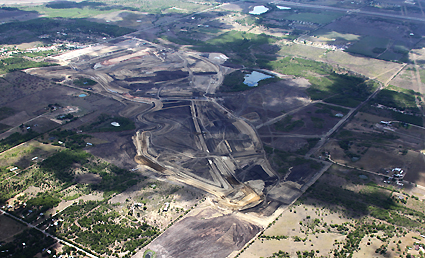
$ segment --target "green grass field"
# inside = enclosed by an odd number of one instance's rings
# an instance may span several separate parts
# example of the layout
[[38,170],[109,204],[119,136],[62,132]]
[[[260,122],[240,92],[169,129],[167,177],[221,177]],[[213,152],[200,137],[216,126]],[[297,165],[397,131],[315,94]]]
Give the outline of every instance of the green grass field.
[[421,69],[419,71],[421,79],[421,81],[424,85],[425,83],[425,70]]
[[379,92],[375,99],[376,102],[383,105],[396,108],[402,110],[415,110],[418,112],[415,100],[415,97],[420,95],[419,93],[412,91],[414,90],[409,90],[391,85],[390,85]]
[[90,18],[100,14],[104,14],[109,13],[116,11],[117,11],[121,10],[119,9],[100,10],[87,7],[83,8],[71,8],[61,9],[49,8],[45,6],[32,6],[30,7],[25,7],[21,8],[22,10],[29,11],[34,11],[45,16],[45,17],[54,18]]
[[396,53],[388,51],[379,56],[379,59],[390,61],[394,60],[398,60],[403,57],[403,55]]
[[0,74],[14,71],[37,67],[52,66],[56,65],[56,64],[44,62],[38,62],[32,61],[19,57],[13,57],[9,58],[1,59],[0,64]]
[[371,36],[366,36],[356,43],[347,49],[346,51],[351,53],[358,54],[371,57],[376,57],[387,49],[388,44],[391,43],[389,39]]
[[105,14],[123,10],[140,11],[159,14],[164,12],[190,13],[204,9],[210,6],[201,3],[197,3],[181,0],[164,0],[148,1],[138,0],[126,1],[122,0],[108,1],[101,1],[103,0],[94,2],[85,1],[77,3],[75,2],[65,2],[63,1],[55,3],[49,3],[44,5],[19,7],[19,9],[26,11],[34,11],[47,17],[53,18],[57,17],[66,18],[90,18],[100,14]]

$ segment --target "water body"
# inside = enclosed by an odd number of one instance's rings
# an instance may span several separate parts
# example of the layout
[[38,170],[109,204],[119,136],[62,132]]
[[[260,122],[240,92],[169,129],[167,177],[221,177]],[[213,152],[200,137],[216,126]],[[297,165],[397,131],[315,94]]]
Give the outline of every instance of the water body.
[[270,9],[262,5],[260,6],[255,6],[253,10],[249,12],[250,14],[259,15],[265,13]]
[[87,95],[83,93],[83,94],[78,95],[78,97],[82,97],[81,98],[88,96]]
[[292,8],[290,7],[280,6],[275,6],[279,9],[282,10],[289,10]]
[[258,82],[264,79],[271,78],[273,77],[266,74],[255,71],[254,71],[250,74],[245,75],[244,79],[245,79],[243,83],[249,86],[250,87],[254,87],[258,86]]

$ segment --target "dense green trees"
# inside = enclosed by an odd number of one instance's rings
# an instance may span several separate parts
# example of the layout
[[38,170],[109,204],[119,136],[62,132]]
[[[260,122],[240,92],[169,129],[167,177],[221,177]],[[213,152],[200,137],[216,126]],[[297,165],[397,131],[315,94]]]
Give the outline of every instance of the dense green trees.
[[38,136],[39,134],[31,129],[28,129],[26,133],[22,134],[18,132],[16,132],[7,137],[7,138],[0,140],[0,152],[2,152],[13,147],[22,143],[30,140]]
[[83,164],[87,162],[90,155],[84,151],[80,150],[63,150],[55,154],[41,162],[40,166],[44,171],[52,173],[60,180],[63,182],[69,182],[73,181],[74,177],[73,173],[71,169],[73,164],[78,163]]

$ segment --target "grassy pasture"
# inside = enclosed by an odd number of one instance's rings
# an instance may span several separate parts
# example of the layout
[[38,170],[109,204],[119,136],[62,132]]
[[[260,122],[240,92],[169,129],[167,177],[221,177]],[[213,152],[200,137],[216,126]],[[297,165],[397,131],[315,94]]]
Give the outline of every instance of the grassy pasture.
[[264,68],[271,69],[279,72],[285,74],[293,75],[307,78],[312,85],[307,91],[307,92],[312,99],[326,99],[327,102],[350,107],[355,107],[363,101],[375,90],[378,85],[376,82],[372,81],[367,82],[362,78],[345,74],[341,74],[335,73],[333,67],[325,63],[300,58],[290,57],[286,57],[275,61],[270,61],[263,64]]
[[51,18],[89,18],[101,14],[111,13],[112,12],[122,10],[120,9],[104,9],[104,10],[87,7],[79,8],[52,8],[45,6],[33,6],[29,7],[24,7],[20,9],[27,11],[34,11],[45,16]]
[[44,62],[37,62],[29,60],[19,57],[9,57],[11,58],[6,58],[1,60],[0,63],[0,74],[2,73],[6,73],[18,70],[20,70],[37,67],[52,66],[56,65],[56,64]]
[[387,49],[387,47],[390,42],[390,40],[386,38],[382,38],[373,36],[366,36],[356,43],[347,49],[346,51],[351,53],[358,54],[371,57],[376,57]]
[[415,110],[418,112],[415,100],[415,97],[420,95],[419,93],[414,91],[398,87],[390,85],[379,92],[375,99],[376,102],[383,105],[396,108],[402,110],[411,109],[412,111]]

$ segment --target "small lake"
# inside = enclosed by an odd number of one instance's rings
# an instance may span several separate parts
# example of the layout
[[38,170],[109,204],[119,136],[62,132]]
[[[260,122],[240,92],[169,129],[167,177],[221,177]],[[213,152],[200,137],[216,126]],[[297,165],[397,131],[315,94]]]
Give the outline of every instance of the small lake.
[[270,9],[262,5],[260,6],[255,6],[253,10],[249,12],[250,14],[259,15],[265,13]]
[[78,97],[82,98],[87,96],[87,95],[83,93],[83,94],[78,95]]
[[289,10],[292,8],[290,7],[280,6],[275,6],[279,9],[282,10]]
[[266,74],[255,71],[254,71],[250,74],[245,75],[244,79],[245,79],[243,83],[249,86],[250,87],[254,87],[258,86],[258,82],[264,79],[271,78],[273,77]]

